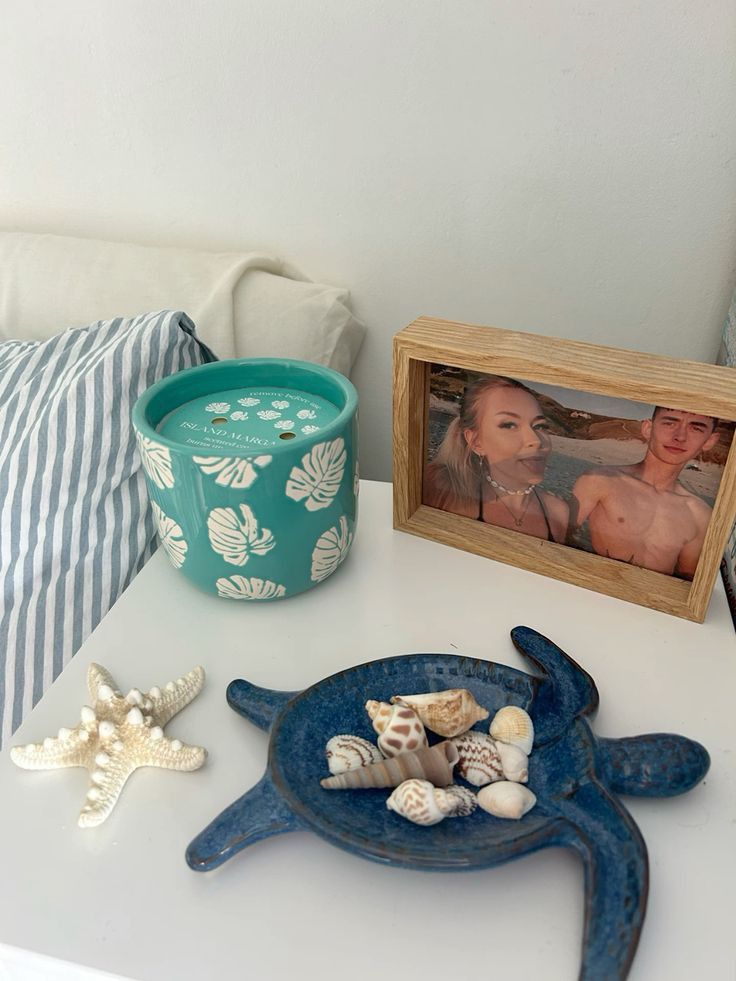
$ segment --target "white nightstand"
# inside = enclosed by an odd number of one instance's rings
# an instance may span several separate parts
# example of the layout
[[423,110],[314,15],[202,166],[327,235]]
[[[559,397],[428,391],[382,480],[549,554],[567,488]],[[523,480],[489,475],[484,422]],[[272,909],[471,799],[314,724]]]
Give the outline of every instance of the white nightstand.
[[358,540],[343,570],[314,590],[286,601],[261,605],[227,602],[199,593],[157,552],[16,734],[13,744],[39,740],[74,722],[87,698],[85,676],[90,660],[104,664],[122,687],[150,688],[202,663],[208,674],[204,692],[168,726],[168,733],[209,748],[209,762],[197,773],[143,770],[134,773],[111,817],[98,830],[79,830],[75,822],[87,788],[86,771],[25,772],[13,767],[6,749],[0,756],[0,970],[0,978],[95,978],[86,967],[144,981],[220,978],[374,980],[383,969],[409,978],[478,977],[566,981],[577,976],[583,917],[582,870],[573,854],[549,850],[491,871],[440,875],[392,869],[358,859],[305,832],[282,836],[250,848],[210,875],[194,873],[183,861],[186,845],[219,811],[259,779],[265,767],[267,737],[226,707],[225,688],[237,676],[271,688],[299,689],[349,665],[404,652],[449,651],[496,660],[527,670],[508,639],[511,626],[524,623],[548,635],[593,675],[602,696],[595,731],[609,736],[661,731],[679,732],[705,744],[713,761],[706,783],[678,799],[625,801],[643,832],[650,854],[650,905],[630,981],[733,981],[735,969],[732,916],[736,903],[736,639],[720,581],[704,625],[697,625],[392,531],[390,484],[362,483]]

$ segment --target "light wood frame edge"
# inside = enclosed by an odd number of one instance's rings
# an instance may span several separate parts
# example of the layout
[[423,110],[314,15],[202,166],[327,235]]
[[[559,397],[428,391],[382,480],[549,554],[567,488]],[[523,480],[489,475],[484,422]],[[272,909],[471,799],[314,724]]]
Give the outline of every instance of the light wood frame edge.
[[425,447],[430,363],[434,362],[474,371],[503,374],[516,378],[656,404],[664,404],[736,421],[736,378],[731,369],[587,344],[421,317],[394,336],[393,385],[394,401],[393,424],[394,528],[570,583],[697,622],[704,621],[725,545],[736,515],[736,438],[732,442],[693,583],[550,542],[540,540],[427,507],[421,503]]

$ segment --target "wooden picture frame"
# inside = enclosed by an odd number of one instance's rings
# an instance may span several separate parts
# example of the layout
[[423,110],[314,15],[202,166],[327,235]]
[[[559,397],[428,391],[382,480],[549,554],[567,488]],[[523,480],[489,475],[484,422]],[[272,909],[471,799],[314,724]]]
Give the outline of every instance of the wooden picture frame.
[[731,368],[650,355],[596,345],[438,319],[422,316],[394,336],[393,395],[393,506],[394,528],[699,623],[704,620],[725,545],[736,516],[736,438],[732,438],[694,577],[689,581],[558,543],[537,538],[422,504],[422,484],[427,452],[430,365],[435,364],[624,399],[736,421],[736,375]]

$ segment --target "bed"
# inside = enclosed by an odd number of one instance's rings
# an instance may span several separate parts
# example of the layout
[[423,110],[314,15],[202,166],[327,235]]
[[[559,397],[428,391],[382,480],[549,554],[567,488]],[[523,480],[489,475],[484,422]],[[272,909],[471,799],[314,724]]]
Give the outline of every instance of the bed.
[[256,252],[218,253],[14,232],[0,232],[0,617],[0,745],[13,732],[156,549],[155,530],[129,418],[130,409],[141,391],[164,375],[218,358],[284,356],[318,362],[349,375],[365,330],[349,310],[347,290],[313,282],[278,257]]

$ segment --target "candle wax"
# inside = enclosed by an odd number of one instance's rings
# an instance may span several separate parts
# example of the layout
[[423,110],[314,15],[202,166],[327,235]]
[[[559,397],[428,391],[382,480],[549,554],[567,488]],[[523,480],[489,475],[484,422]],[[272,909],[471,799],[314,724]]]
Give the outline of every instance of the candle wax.
[[240,388],[211,393],[188,402],[170,412],[158,426],[158,431],[169,439],[190,447],[217,450],[257,451],[286,443],[293,446],[314,436],[340,414],[338,407],[322,397],[294,389],[245,386]]

